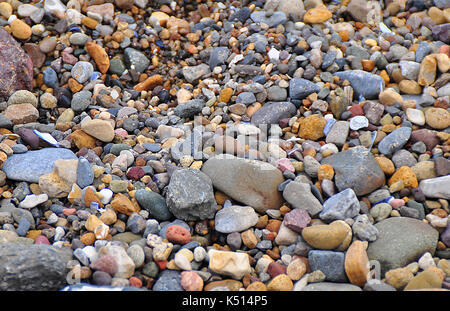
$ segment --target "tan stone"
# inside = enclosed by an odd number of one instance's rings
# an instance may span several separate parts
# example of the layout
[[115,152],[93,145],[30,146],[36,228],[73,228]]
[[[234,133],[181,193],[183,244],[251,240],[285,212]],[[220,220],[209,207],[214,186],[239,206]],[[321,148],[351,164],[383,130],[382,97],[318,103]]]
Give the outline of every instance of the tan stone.
[[123,247],[109,244],[99,249],[99,257],[103,256],[108,255],[112,256],[115,260],[117,264],[117,271],[114,275],[114,277],[119,278],[130,278],[134,274],[135,266],[134,262],[128,255]]
[[306,139],[315,140],[319,139],[325,136],[323,132],[324,126],[325,128],[326,123],[325,119],[323,117],[316,114],[313,114],[301,120],[300,121],[300,127],[298,135],[302,138]]
[[351,283],[356,285],[362,287],[364,286],[368,279],[370,269],[369,260],[366,251],[368,243],[356,240],[348,247],[345,257],[345,271],[348,278]]
[[83,130],[79,129],[70,134],[70,138],[79,150],[80,149],[84,147],[85,147],[89,149],[92,149],[96,147],[96,139],[93,137],[87,134],[83,131]]
[[303,277],[304,274],[306,273],[307,269],[305,262],[301,259],[300,258],[296,258],[292,260],[291,261],[286,269],[286,273],[289,278],[294,281],[298,280]]
[[426,86],[430,85],[435,81],[436,77],[437,62],[435,57],[432,55],[427,55],[422,61],[419,72],[418,83],[422,86]]
[[214,272],[220,274],[229,276],[237,280],[242,279],[244,275],[251,273],[251,269],[248,255],[246,253],[242,253],[227,251],[222,251],[211,249],[208,253],[210,259],[209,262],[209,269]]
[[24,124],[34,122],[39,118],[39,112],[33,105],[28,103],[18,104],[8,106],[3,113],[5,117],[9,119],[13,124]]
[[117,215],[115,211],[111,208],[107,208],[102,214],[99,219],[104,223],[107,225],[111,225],[115,223],[117,220]]
[[293,283],[291,279],[285,274],[279,274],[268,283],[267,287],[268,291],[291,291],[293,287]]
[[123,194],[121,193],[117,193],[111,203],[112,208],[117,212],[119,212],[125,214],[129,216],[130,215],[134,212],[139,212],[140,208],[134,204]]
[[345,250],[348,246],[351,241],[352,231],[350,227],[344,221],[338,220],[333,222],[328,225],[316,225],[304,228],[301,233],[306,242],[314,248],[321,249],[332,250],[336,249]]
[[18,39],[25,40],[31,37],[32,33],[31,27],[20,19],[15,19],[10,24],[13,36]]
[[414,277],[413,273],[411,271],[408,267],[403,267],[405,268],[400,268],[389,270],[389,271],[385,273],[385,276],[386,282],[394,287],[398,290],[402,290]]
[[403,101],[402,96],[391,88],[388,88],[379,94],[379,100],[382,104],[387,106],[391,106],[395,103],[398,102],[402,103]]
[[388,175],[392,175],[395,171],[395,167],[392,161],[389,159],[385,157],[376,157],[375,159],[380,167],[384,173]]
[[251,249],[255,248],[258,242],[258,238],[257,237],[254,233],[252,229],[249,229],[241,233],[241,238],[244,245]]
[[444,129],[450,126],[450,112],[445,109],[441,108],[438,108],[432,107],[428,109],[427,109],[425,113],[425,118],[427,126],[428,125],[434,129]]
[[267,288],[265,284],[259,281],[258,281],[250,284],[246,289],[246,291],[267,291]]
[[332,17],[332,13],[322,6],[323,7],[319,7],[313,8],[307,11],[304,16],[304,23],[313,24],[322,23],[326,21]]
[[103,223],[98,217],[94,215],[90,215],[85,224],[86,229],[91,232],[95,232],[93,231],[99,226],[103,224]]
[[114,138],[114,129],[113,127],[109,121],[97,119],[92,119],[94,120],[88,120],[83,122],[81,126],[81,129],[86,133],[104,142],[111,142]]
[[239,281],[235,280],[227,279],[226,280],[216,281],[211,282],[207,284],[204,288],[204,291],[210,291],[216,288],[226,287],[227,288],[231,291],[238,291],[240,287],[241,288],[243,287],[243,283]]
[[442,279],[439,273],[430,268],[426,270],[417,274],[412,280],[410,280],[404,290],[413,290],[429,288],[441,288],[442,286]]
[[72,185],[77,181],[76,173],[78,165],[78,160],[64,160],[60,159],[55,161],[53,170],[51,173],[43,175],[39,178],[39,186],[42,192],[47,194],[51,198],[60,198],[65,197],[72,191]]
[[399,87],[400,91],[406,94],[414,95],[418,95],[422,93],[422,89],[420,85],[415,81],[411,80],[403,80],[399,83]]

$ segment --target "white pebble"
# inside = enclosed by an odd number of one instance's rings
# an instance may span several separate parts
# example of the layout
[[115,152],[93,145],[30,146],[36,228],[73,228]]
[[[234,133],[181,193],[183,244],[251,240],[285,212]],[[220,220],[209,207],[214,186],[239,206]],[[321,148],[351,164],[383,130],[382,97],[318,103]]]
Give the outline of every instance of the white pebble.
[[427,252],[426,253],[422,255],[418,261],[418,262],[420,269],[425,270],[430,267],[435,267],[436,265],[431,254],[432,253]]

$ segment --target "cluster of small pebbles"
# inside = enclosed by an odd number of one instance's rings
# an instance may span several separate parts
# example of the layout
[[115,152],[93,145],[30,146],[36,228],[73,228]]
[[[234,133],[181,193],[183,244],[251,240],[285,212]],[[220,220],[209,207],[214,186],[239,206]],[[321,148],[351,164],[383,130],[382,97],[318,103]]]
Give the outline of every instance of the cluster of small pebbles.
[[180,0],[5,0],[0,3],[0,290],[134,289],[160,291],[384,291],[450,290],[450,2],[446,0],[241,0],[202,1]]

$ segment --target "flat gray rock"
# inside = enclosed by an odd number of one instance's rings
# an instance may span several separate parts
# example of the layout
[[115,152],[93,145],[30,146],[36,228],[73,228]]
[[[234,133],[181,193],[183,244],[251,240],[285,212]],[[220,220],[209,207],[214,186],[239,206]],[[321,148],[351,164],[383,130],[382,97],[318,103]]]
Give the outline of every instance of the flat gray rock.
[[426,197],[435,198],[450,199],[450,175],[443,176],[429,179],[422,180],[419,185],[419,187],[422,191]]
[[212,157],[205,162],[201,170],[210,177],[215,188],[221,191],[237,201],[252,207],[259,212],[264,212],[268,209],[280,209],[282,202],[282,198],[281,194],[278,190],[278,185],[284,181],[281,171],[271,164],[261,161],[238,158],[231,155],[223,154]]
[[218,232],[225,233],[240,232],[245,230],[255,225],[258,221],[258,216],[253,208],[248,206],[235,206],[231,206],[225,207],[218,211],[215,216],[215,228]]
[[26,181],[32,183],[39,183],[40,176],[51,173],[53,169],[54,162],[59,159],[63,159],[67,160],[72,159],[77,159],[77,157],[71,150],[63,148],[45,148],[35,151],[30,151],[20,154],[14,154],[8,157],[3,166],[3,169],[8,179],[19,181]]
[[320,91],[320,87],[314,83],[308,80],[301,78],[294,78],[290,80],[289,87],[289,96],[293,99],[303,99],[307,97],[309,95],[313,93],[317,93]]
[[375,226],[379,232],[377,240],[368,244],[367,253],[369,260],[377,260],[381,265],[381,269],[382,277],[389,270],[406,266],[410,263],[419,259],[425,252],[429,252],[433,255],[435,252],[439,235],[438,231],[428,224],[420,220],[407,217],[391,217],[376,223]]
[[402,148],[408,141],[411,136],[412,129],[409,127],[400,127],[392,132],[381,140],[378,144],[378,149],[380,153],[387,155],[394,153]]

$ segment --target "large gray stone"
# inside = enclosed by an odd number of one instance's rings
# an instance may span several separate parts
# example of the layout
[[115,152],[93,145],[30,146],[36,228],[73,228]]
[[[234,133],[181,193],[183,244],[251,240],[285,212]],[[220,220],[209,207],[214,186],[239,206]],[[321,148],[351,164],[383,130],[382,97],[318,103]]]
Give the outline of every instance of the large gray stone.
[[313,93],[317,93],[320,91],[320,87],[314,83],[308,80],[301,78],[294,78],[290,80],[289,87],[289,96],[293,99],[303,99],[307,97],[309,95]]
[[150,215],[159,221],[164,221],[169,220],[172,216],[167,206],[166,201],[163,196],[155,192],[144,189],[138,189],[135,194],[135,199],[138,201],[139,205],[150,213]]
[[71,250],[64,248],[58,248],[48,245],[38,244],[40,245],[26,245],[14,243],[7,243],[5,244],[0,244],[0,290],[5,291],[52,291],[62,289],[67,283],[66,278],[68,271],[68,263],[72,258]]
[[385,176],[372,154],[365,147],[358,146],[332,155],[322,160],[321,164],[328,164],[332,166],[335,172],[335,184],[339,191],[343,191],[347,188],[352,188],[357,196],[361,196],[370,193],[375,190],[384,185],[385,181]]
[[277,124],[278,126],[280,120],[285,118],[289,118],[295,115],[297,111],[295,105],[289,102],[267,102],[258,110],[254,113],[251,119],[251,123],[255,125],[255,126],[259,126],[263,124]]
[[338,76],[342,81],[347,79],[350,83],[354,91],[354,97],[359,98],[359,95],[361,95],[366,99],[377,99],[380,92],[384,90],[385,86],[385,82],[380,76],[366,72],[362,70],[348,70],[341,72],[336,72],[334,75]]
[[433,255],[436,249],[439,235],[438,231],[428,224],[416,219],[405,217],[392,217],[374,224],[379,232],[377,240],[370,243],[367,250],[367,254],[370,260],[376,260],[380,263],[382,276],[389,270],[397,268],[403,267],[414,261],[418,260],[424,253],[429,252]]
[[171,177],[170,182],[167,188],[166,201],[170,212],[180,219],[188,221],[203,219],[210,219],[214,217],[217,204],[215,200],[211,179],[204,173],[199,170],[191,169],[181,169],[174,171]]
[[311,250],[308,255],[308,261],[310,265],[312,271],[320,270],[325,274],[326,278],[325,280],[332,282],[346,282],[348,281],[346,276],[344,263],[345,259],[345,253],[325,250]]
[[201,171],[210,177],[215,188],[221,191],[237,201],[252,207],[259,212],[264,212],[268,209],[280,209],[282,202],[282,197],[278,189],[278,185],[284,181],[281,171],[272,165],[261,161],[238,158],[227,154],[221,154],[213,157],[204,163]]
[[148,67],[150,64],[150,60],[141,52],[135,49],[131,48],[126,48],[124,52],[124,60],[125,64],[129,69],[133,66],[136,71],[140,73],[144,72]]
[[52,173],[54,162],[59,159],[63,159],[67,160],[72,159],[77,159],[77,157],[71,150],[62,148],[44,148],[36,151],[30,151],[20,154],[14,154],[8,157],[3,166],[3,169],[8,179],[19,181],[25,181],[33,183],[39,183],[39,179],[42,175]]

